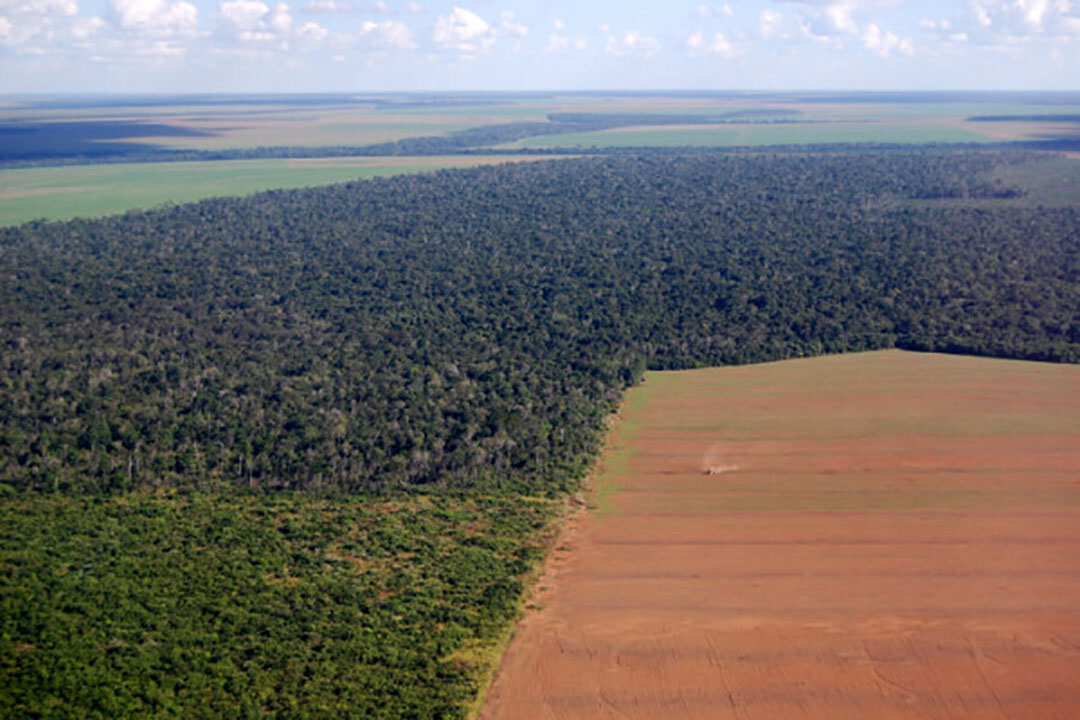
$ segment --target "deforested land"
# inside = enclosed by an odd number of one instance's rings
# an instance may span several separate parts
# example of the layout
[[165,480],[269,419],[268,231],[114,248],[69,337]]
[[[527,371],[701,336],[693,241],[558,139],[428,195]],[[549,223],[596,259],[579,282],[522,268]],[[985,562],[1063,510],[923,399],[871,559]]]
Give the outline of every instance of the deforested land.
[[[1069,191],[1075,160],[1027,148],[840,147],[795,152],[620,152],[432,172],[207,200],[95,219],[29,223],[0,230],[0,703],[3,716],[214,717],[463,717],[475,711],[560,516],[593,470],[613,412],[647,373],[897,348],[1065,364],[1080,361],[1080,212]],[[817,496],[774,478],[771,495],[748,490],[739,502],[819,503]],[[852,488],[830,496],[837,512],[869,502]],[[446,139],[407,146],[444,149],[478,140],[450,129]],[[600,126],[597,118],[561,117],[560,124]],[[638,112],[603,124],[656,121]]]
[[1080,568],[1075,551],[1080,541],[1080,368],[1069,366],[889,350],[755,365],[647,374],[644,384],[632,390],[600,463],[598,512],[582,516],[549,560],[529,612],[502,665],[483,718],[915,718],[979,716],[1069,717],[1080,704],[1073,679],[1080,668]]

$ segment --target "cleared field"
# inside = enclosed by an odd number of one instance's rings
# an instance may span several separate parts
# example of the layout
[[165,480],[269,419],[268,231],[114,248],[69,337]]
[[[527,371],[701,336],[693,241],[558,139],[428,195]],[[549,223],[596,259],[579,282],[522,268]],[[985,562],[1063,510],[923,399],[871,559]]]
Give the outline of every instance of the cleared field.
[[542,718],[1063,718],[1080,716],[1080,450],[1080,367],[888,351],[741,367],[648,375],[645,385],[632,391],[598,478],[600,511],[577,519],[549,559],[530,611],[505,657],[482,716],[490,720]]
[[428,171],[445,168],[533,160],[541,157],[494,156],[450,156],[273,160],[115,164],[0,170],[0,225],[12,225],[36,219],[61,220],[79,217],[94,217],[171,203],[187,202],[211,197],[243,195],[270,189],[306,187],[352,180]]
[[[544,119],[544,108],[509,108],[501,106],[468,106],[456,112],[447,109],[437,113],[420,109],[382,109],[352,105],[343,107],[265,106],[256,108],[229,106],[173,106],[163,107],[107,107],[66,110],[0,109],[0,126],[10,123],[44,123],[45,128],[56,122],[105,124],[133,130],[126,138],[121,131],[113,141],[155,147],[201,150],[271,146],[312,146],[343,145],[360,146],[417,137],[441,135],[482,125]],[[187,137],[174,132],[157,134],[141,132],[139,128],[145,122],[190,133]]]
[[941,142],[989,142],[990,138],[946,123],[914,122],[837,122],[822,123],[760,124],[702,126],[698,125],[678,126],[631,127],[600,131],[528,138],[504,147],[511,148],[580,147],[711,146],[744,146],[854,142],[895,142],[918,143]]

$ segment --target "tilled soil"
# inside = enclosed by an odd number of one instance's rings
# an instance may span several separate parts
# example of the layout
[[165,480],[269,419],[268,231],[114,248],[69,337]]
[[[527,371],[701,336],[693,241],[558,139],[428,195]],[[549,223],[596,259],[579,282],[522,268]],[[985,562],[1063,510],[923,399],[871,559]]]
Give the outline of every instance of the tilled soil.
[[605,458],[598,494],[599,510],[575,518],[552,554],[530,610],[506,655],[481,717],[491,720],[643,718],[1080,718],[1080,367],[889,351],[733,368],[654,374],[632,394]]

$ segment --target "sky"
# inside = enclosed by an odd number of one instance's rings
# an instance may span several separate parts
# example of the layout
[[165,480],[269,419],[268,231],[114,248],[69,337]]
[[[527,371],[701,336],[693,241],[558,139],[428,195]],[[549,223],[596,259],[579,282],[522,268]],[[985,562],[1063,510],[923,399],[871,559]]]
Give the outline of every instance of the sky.
[[417,90],[759,89],[766,90],[866,89],[1080,90],[1080,0],[733,0],[705,3],[676,0],[457,0],[9,0],[0,0],[0,93],[367,92]]

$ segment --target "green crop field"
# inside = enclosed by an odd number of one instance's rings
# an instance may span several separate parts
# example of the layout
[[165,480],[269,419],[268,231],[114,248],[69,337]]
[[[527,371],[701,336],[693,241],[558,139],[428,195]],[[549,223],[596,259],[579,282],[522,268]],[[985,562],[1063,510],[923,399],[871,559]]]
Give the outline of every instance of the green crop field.
[[494,156],[452,156],[415,158],[343,158],[300,160],[271,160],[114,164],[0,170],[0,225],[12,225],[36,219],[59,220],[81,217],[95,217],[170,203],[187,202],[217,196],[239,196],[270,189],[306,187],[360,179],[525,159]]

